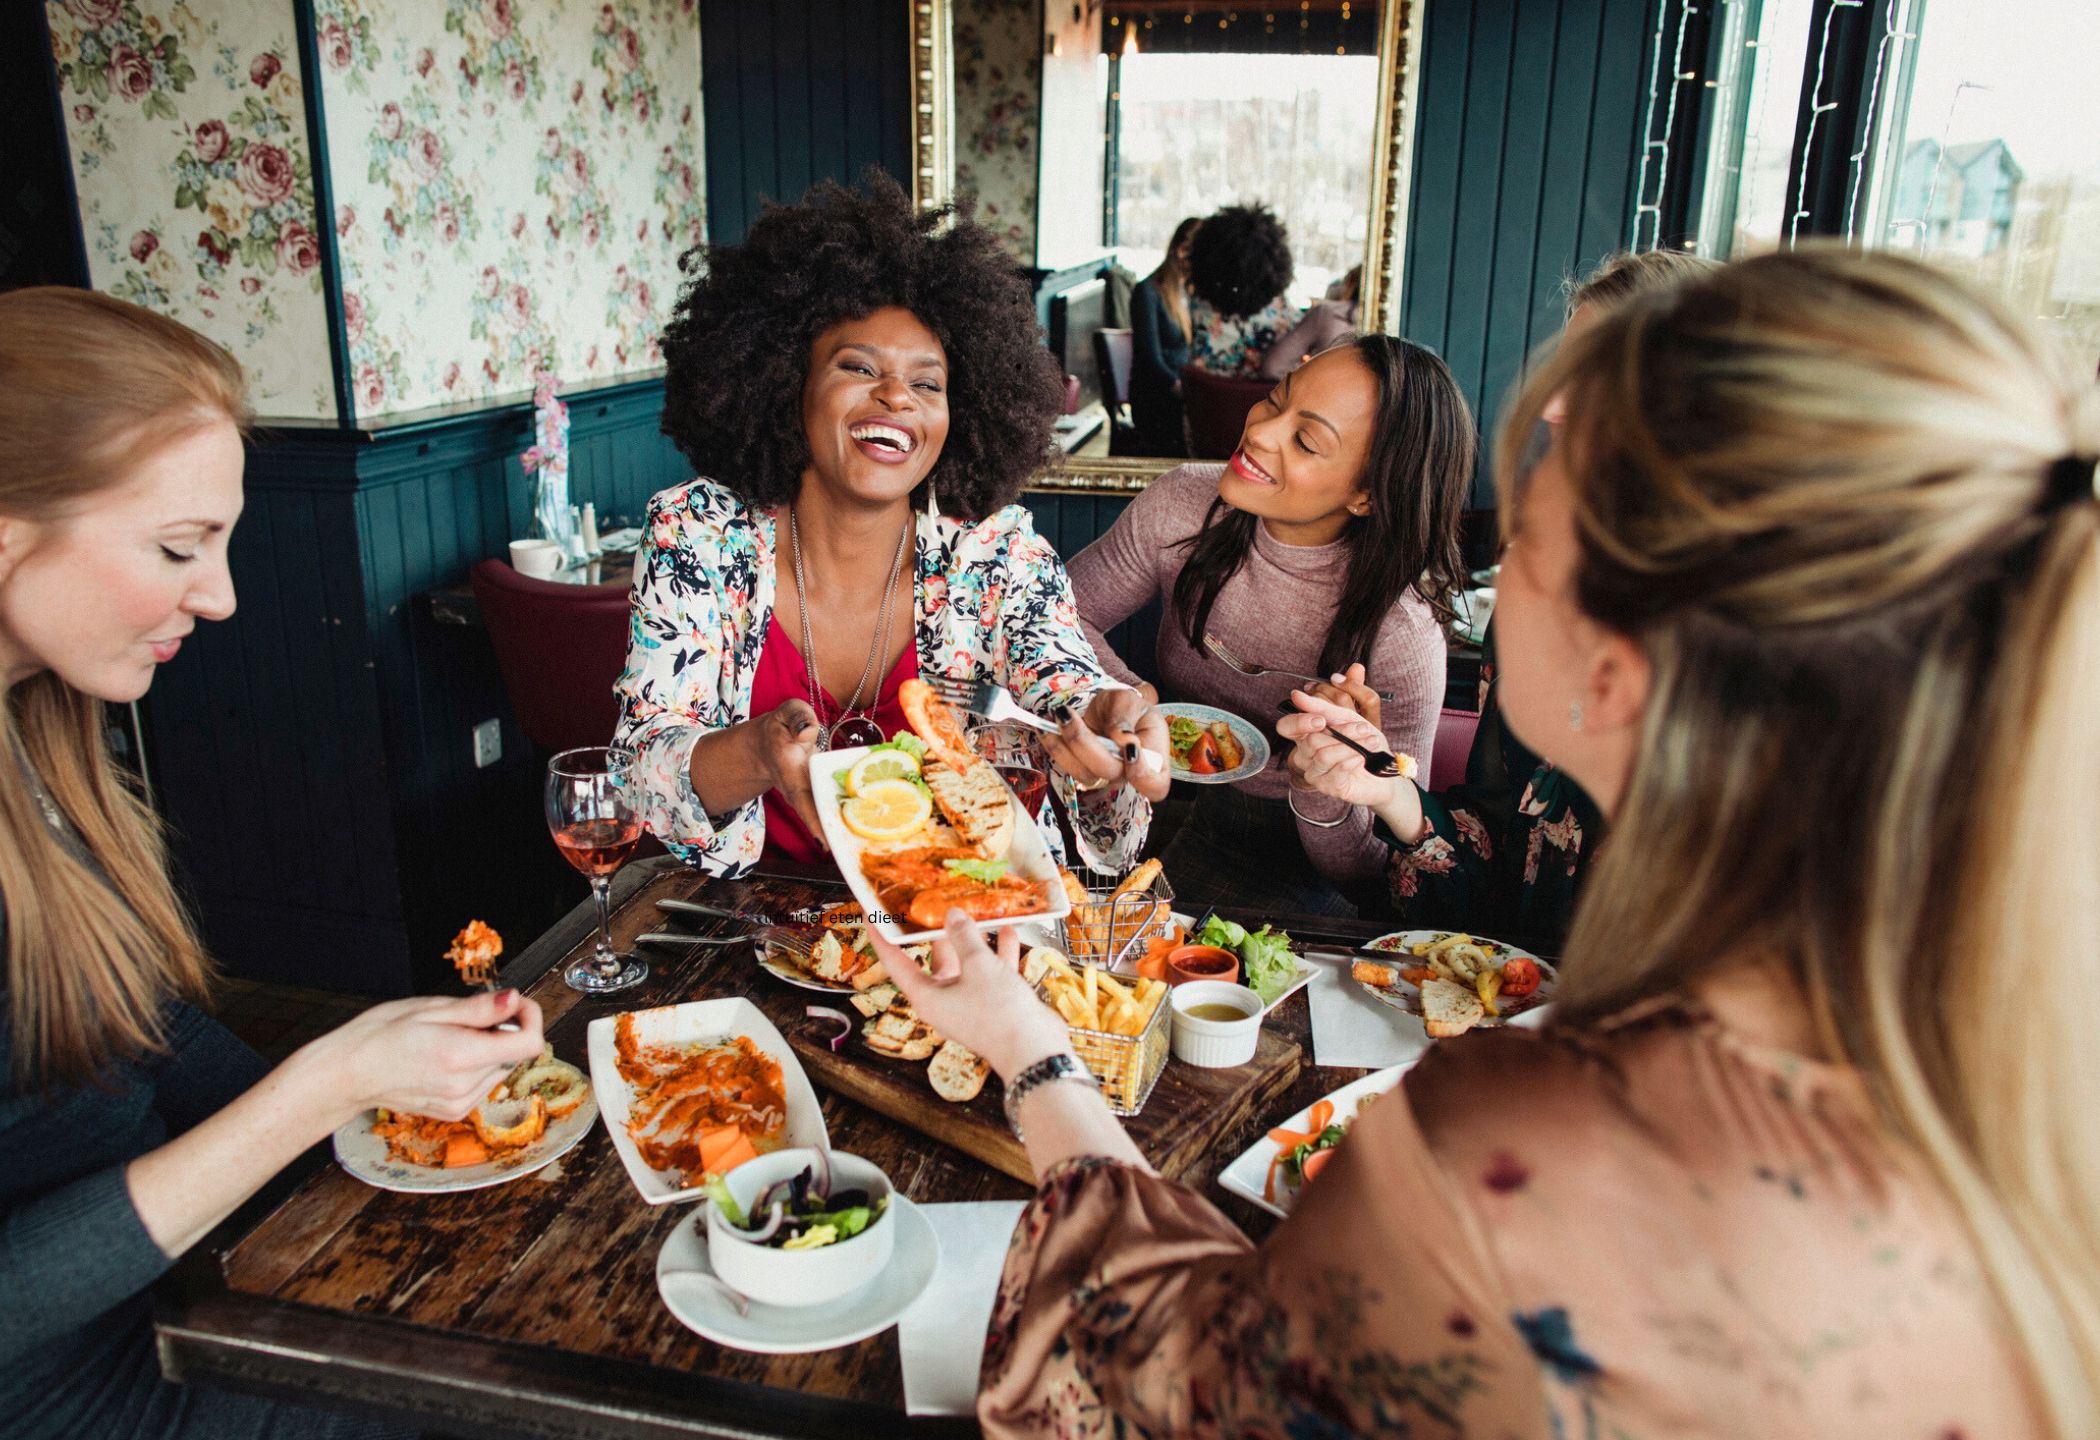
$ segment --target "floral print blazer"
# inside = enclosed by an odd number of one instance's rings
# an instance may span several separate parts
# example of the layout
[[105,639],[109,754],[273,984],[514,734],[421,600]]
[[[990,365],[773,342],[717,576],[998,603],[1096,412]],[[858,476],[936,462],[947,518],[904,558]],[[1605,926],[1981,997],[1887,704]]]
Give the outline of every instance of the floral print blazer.
[[1389,847],[1387,874],[1391,921],[1405,928],[1466,929],[1557,955],[1564,945],[1583,878],[1604,833],[1604,820],[1591,799],[1570,777],[1526,748],[1504,725],[1493,692],[1495,663],[1492,624],[1483,642],[1480,689],[1481,720],[1469,755],[1465,782],[1441,791],[1422,790],[1420,799],[1429,830],[1417,844],[1403,844],[1379,821],[1372,828]]
[[[659,494],[651,501],[635,572],[628,665],[614,687],[621,711],[614,743],[636,751],[637,810],[650,830],[684,861],[719,875],[743,875],[759,860],[765,837],[763,807],[756,798],[728,814],[707,814],[690,782],[690,756],[699,737],[750,718],[753,681],[775,603],[776,518],[704,476]],[[1012,505],[974,524],[927,512],[917,519],[914,573],[916,659],[922,677],[1003,684],[1024,708],[1050,719],[1081,710],[1099,690],[1122,687],[1103,670],[1081,630],[1064,566],[1022,506]],[[1062,772],[1052,772],[1073,821],[1104,869],[1120,870],[1135,861],[1149,827],[1150,804],[1128,786],[1083,794]]]

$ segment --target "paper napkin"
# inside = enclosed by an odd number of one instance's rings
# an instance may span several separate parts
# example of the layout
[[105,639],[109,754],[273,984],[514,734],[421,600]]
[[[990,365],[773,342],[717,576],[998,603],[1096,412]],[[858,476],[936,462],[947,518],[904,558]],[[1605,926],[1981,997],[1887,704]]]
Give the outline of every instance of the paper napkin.
[[1375,1000],[1350,978],[1347,965],[1322,964],[1307,988],[1311,1014],[1315,1065],[1378,1069],[1419,1059],[1431,1042],[1420,1019]]
[[974,1416],[984,1342],[1009,1242],[1026,1204],[1022,1201],[925,1204],[918,1207],[939,1238],[941,1257],[933,1282],[899,1321],[899,1346],[908,1414]]

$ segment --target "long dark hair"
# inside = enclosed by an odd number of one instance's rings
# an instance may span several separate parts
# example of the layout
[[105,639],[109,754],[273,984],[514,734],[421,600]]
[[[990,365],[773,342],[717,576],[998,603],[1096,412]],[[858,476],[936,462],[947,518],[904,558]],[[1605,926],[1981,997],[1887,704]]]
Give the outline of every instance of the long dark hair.
[[[1364,469],[1370,513],[1350,520],[1343,536],[1350,548],[1347,575],[1317,668],[1325,675],[1367,658],[1379,627],[1410,587],[1427,603],[1441,625],[1454,617],[1451,598],[1463,581],[1458,525],[1475,466],[1476,432],[1469,408],[1447,366],[1435,353],[1403,339],[1371,333],[1350,342],[1359,360],[1370,370],[1378,391],[1374,430]],[[1184,542],[1190,554],[1175,583],[1173,598],[1190,645],[1199,648],[1215,601],[1252,549],[1258,517],[1230,507],[1214,499],[1199,533]]]

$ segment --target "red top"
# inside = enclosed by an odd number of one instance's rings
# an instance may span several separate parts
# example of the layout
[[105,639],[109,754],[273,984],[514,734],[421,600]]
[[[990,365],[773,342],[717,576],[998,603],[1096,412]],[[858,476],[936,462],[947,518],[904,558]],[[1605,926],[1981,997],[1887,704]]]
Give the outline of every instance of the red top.
[[[791,699],[809,700],[810,688],[805,659],[776,616],[770,617],[753,684],[751,716],[760,716]],[[776,788],[762,796],[767,829],[763,859],[821,863],[830,857]],[[887,736],[909,728],[898,697],[902,683],[919,675],[915,644],[909,644],[879,687],[872,717]],[[840,702],[827,691],[821,695],[820,721],[835,724],[842,710]]]

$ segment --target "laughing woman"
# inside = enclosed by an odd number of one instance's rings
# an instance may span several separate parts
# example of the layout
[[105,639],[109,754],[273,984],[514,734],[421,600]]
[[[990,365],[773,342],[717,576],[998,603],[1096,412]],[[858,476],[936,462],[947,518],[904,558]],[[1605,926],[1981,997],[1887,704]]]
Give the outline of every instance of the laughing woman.
[[905,728],[898,688],[909,678],[1002,684],[1029,711],[1063,725],[1043,746],[1080,837],[1106,867],[1133,860],[1166,784],[1164,724],[1102,668],[1079,625],[1063,566],[1014,499],[1046,458],[1060,398],[1056,365],[1038,341],[1028,293],[988,230],[914,210],[895,182],[872,175],[861,193],[821,183],[799,205],[767,207],[742,242],[687,257],[694,274],[668,327],[665,427],[701,477],[654,497],[636,575],[629,665],[618,683],[620,743],[635,748],[645,822],[676,854],[714,874],[743,874],[761,859],[823,859],[808,770],[811,755]]
[[[461,1000],[420,998],[379,1005],[271,1067],[198,1008],[212,972],[166,873],[162,839],[152,813],[123,780],[103,741],[103,705],[135,702],[199,622],[225,619],[235,607],[226,546],[242,506],[244,392],[240,370],[224,351],[173,321],[110,298],[73,290],[27,289],[0,296],[0,675],[9,753],[0,756],[0,905],[6,964],[0,1010],[0,1426],[9,1436],[339,1440],[396,1433],[369,1422],[163,1380],[156,1360],[147,1286],[282,1167],[373,1105],[457,1119],[542,1041],[538,1009],[513,991]],[[521,1022],[516,1034],[485,1029],[509,1017]]]

